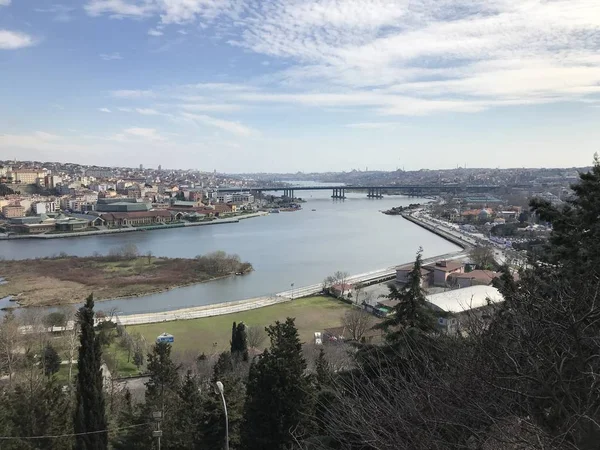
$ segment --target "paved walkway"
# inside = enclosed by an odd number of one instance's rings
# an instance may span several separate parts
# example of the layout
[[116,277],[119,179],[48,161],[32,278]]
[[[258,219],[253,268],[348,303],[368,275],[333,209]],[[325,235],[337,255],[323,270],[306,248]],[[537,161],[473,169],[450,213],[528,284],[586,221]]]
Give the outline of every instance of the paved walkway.
[[[308,286],[301,287],[278,293],[274,296],[253,298],[251,299],[168,311],[128,315],[120,315],[116,319],[123,325],[133,325],[193,319],[235,313],[274,305],[295,299],[321,293],[322,289],[322,283]],[[377,281],[395,276],[396,266],[386,268],[349,277],[347,281],[352,283]],[[426,264],[441,260],[449,260],[462,258],[466,256],[466,252],[460,251],[425,259]]]

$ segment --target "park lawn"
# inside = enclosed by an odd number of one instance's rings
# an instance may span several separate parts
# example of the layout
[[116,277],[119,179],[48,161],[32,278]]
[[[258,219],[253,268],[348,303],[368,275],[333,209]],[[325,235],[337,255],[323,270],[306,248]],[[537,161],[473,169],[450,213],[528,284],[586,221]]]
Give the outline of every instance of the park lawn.
[[[293,301],[243,312],[206,318],[141,325],[127,326],[127,332],[140,332],[149,343],[153,343],[158,335],[164,332],[172,334],[175,339],[173,350],[182,352],[191,351],[208,354],[229,349],[230,344],[232,321],[243,322],[249,326],[265,327],[272,324],[277,320],[282,321],[289,317],[293,317],[300,334],[300,338],[303,343],[313,342],[315,332],[327,328],[340,326],[342,318],[351,306],[331,297],[318,296],[298,299]],[[269,344],[265,340],[264,347]]]
[[[61,364],[59,371],[54,375],[59,382],[64,384],[68,384],[68,376],[69,368],[67,364]],[[75,362],[72,367],[72,373],[71,382],[74,383],[76,379],[76,376],[78,372],[77,363]]]
[[140,372],[133,362],[133,352],[130,356],[130,361],[128,361],[128,351],[119,345],[118,338],[116,338],[115,341],[108,346],[103,347],[102,351],[104,360],[111,371],[111,375],[115,378],[139,375]]

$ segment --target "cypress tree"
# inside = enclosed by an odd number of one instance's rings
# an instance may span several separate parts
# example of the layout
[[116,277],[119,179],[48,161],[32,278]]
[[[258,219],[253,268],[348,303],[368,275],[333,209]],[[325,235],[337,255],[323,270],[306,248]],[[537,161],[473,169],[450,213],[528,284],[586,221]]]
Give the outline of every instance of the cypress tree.
[[93,293],[86,300],[85,305],[80,308],[77,314],[77,320],[81,330],[80,337],[80,344],[78,356],[78,370],[76,386],[76,408],[74,416],[74,433],[86,433],[76,436],[75,448],[79,450],[103,450],[108,448],[108,432],[97,432],[107,429],[107,422],[105,412],[105,403],[103,389],[103,376],[101,371],[102,357],[102,352],[100,343],[94,329],[94,308]]
[[242,322],[236,325],[236,322],[233,322],[232,329],[232,334],[230,350],[233,357],[239,360],[248,361],[248,349],[246,329],[246,325]]
[[242,448],[246,450],[273,449],[287,449],[292,445],[295,437],[303,434],[312,397],[310,384],[305,374],[306,362],[302,354],[302,346],[293,319],[289,318],[283,323],[278,322],[266,329],[271,342],[271,348],[265,351],[256,362],[251,365],[248,379],[243,423],[241,433]]

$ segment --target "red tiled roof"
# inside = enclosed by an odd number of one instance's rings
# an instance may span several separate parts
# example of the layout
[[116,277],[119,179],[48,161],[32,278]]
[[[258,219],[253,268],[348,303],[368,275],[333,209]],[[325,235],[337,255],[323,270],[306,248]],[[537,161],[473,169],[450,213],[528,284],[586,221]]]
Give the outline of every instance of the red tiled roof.
[[214,211],[220,213],[228,213],[232,211],[232,209],[229,205],[223,204],[215,204],[214,207],[215,207]]
[[471,279],[479,281],[487,281],[491,282],[496,277],[500,276],[500,273],[488,270],[474,270],[467,273],[454,274],[451,276],[455,278],[466,279]]
[[439,263],[430,264],[426,266],[423,267],[426,269],[433,270],[437,270],[445,272],[451,272],[459,269],[463,267],[463,263],[459,262],[447,261],[445,266],[439,265],[437,264]]

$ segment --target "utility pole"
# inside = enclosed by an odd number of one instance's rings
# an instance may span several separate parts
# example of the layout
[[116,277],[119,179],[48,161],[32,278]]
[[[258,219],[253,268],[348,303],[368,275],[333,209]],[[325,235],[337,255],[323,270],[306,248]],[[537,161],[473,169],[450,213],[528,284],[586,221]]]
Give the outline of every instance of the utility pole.
[[156,423],[156,430],[154,430],[152,435],[157,439],[157,450],[161,450],[161,443],[162,431],[160,428],[160,423],[163,419],[163,415],[162,411],[155,411],[157,412],[153,412],[153,417]]
[[294,300],[294,283],[291,283],[292,292],[291,293],[291,300]]

